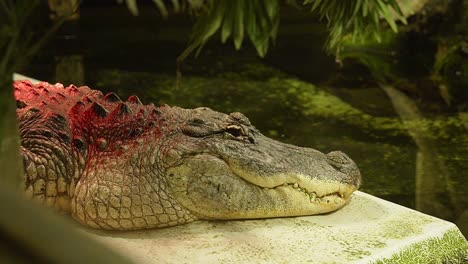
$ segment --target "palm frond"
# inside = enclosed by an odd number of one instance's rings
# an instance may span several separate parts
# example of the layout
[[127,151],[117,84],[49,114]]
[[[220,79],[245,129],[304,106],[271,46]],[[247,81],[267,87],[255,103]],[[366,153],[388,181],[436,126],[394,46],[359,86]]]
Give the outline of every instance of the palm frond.
[[381,22],[382,18],[387,23],[394,32],[398,32],[396,21],[400,21],[406,25],[406,20],[399,4],[396,0],[358,0],[354,1],[332,0],[323,1],[321,0],[304,0],[303,5],[311,5],[310,10],[319,14],[321,18],[327,21],[330,32],[327,44],[328,50],[340,50],[341,44],[344,38],[351,37],[352,41],[358,41],[362,39],[366,39],[369,35],[373,35],[376,40],[380,40]]
[[[159,11],[162,17],[167,18],[169,14],[169,9],[174,11],[175,13],[186,12],[195,12],[203,7],[207,3],[212,0],[171,0],[172,7],[168,8],[166,1],[162,0],[153,0],[153,2]],[[115,0],[120,4],[125,3],[128,9],[132,15],[137,16],[139,12],[137,0]]]
[[237,50],[241,48],[245,37],[248,37],[256,49],[259,56],[264,57],[270,45],[276,38],[279,22],[279,0],[271,0],[267,1],[261,0],[241,0],[219,1],[206,1],[205,9],[199,16],[194,26],[188,47],[179,57],[179,61],[187,57],[193,50],[197,49],[197,55],[211,36],[220,31],[221,42],[225,43],[231,37]]
[[[173,12],[192,12],[197,16],[188,47],[179,57],[179,61],[185,58],[194,51],[198,54],[209,39],[219,32],[223,43],[231,38],[236,49],[240,49],[246,37],[248,37],[256,49],[259,56],[264,57],[270,45],[276,38],[279,22],[280,0],[173,0],[169,1],[153,0],[158,9],[163,17],[167,17],[169,12],[168,4],[171,3]],[[318,13],[321,18],[327,21],[329,30],[329,36],[326,46],[328,50],[338,53],[341,48],[341,44],[345,38],[351,38],[354,42],[373,36],[376,40],[380,40],[381,20],[385,21],[394,32],[398,32],[397,21],[406,24],[405,17],[397,0],[303,0],[303,6],[310,6],[310,11]],[[125,2],[131,13],[137,16],[138,10],[136,0],[116,0],[120,3]],[[402,4],[409,0],[401,0]]]

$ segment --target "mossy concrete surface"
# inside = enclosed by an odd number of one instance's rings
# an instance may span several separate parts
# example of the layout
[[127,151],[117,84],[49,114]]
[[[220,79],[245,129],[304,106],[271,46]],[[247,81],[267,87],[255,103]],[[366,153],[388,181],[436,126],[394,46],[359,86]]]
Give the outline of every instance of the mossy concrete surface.
[[13,76],[13,80],[28,80],[34,83],[36,83],[40,81],[38,80],[18,73],[14,73]]
[[356,192],[349,204],[340,210],[326,215],[258,220],[230,221],[201,221],[177,227],[144,231],[124,232],[110,232],[86,230],[91,236],[133,259],[138,263],[465,263],[468,259],[468,243],[454,224],[421,213],[380,199],[362,192]]

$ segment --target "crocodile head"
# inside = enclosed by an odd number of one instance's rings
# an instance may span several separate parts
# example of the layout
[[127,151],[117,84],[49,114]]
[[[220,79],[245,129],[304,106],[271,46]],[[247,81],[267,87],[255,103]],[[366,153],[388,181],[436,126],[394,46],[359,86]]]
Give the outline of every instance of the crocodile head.
[[357,190],[361,182],[360,172],[354,162],[345,154],[339,151],[335,151],[325,154],[313,149],[284,144],[266,137],[255,128],[243,114],[236,112],[228,115],[214,111],[208,108],[198,108],[191,110],[172,108],[174,120],[183,120],[174,134],[170,150],[163,154],[166,178],[173,196],[181,205],[202,219],[238,219],[295,216],[325,213],[338,209],[346,204],[353,191]]

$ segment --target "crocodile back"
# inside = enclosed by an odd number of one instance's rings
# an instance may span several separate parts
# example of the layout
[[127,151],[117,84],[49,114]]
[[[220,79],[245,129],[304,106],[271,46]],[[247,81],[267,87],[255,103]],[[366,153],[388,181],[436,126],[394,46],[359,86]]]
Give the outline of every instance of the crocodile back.
[[140,139],[149,134],[153,137],[159,134],[158,126],[160,119],[159,110],[151,104],[144,106],[136,96],[131,96],[126,102],[122,102],[116,94],[112,93],[105,95],[98,91],[85,86],[79,87],[72,85],[65,87],[61,84],[51,84],[44,82],[33,84],[29,81],[17,81],[13,83],[16,101],[21,141],[21,148],[25,169],[25,188],[27,194],[35,199],[63,210],[68,211],[70,206],[70,200],[74,195],[76,184],[90,165],[90,160],[95,160],[100,157],[112,155],[118,156]]

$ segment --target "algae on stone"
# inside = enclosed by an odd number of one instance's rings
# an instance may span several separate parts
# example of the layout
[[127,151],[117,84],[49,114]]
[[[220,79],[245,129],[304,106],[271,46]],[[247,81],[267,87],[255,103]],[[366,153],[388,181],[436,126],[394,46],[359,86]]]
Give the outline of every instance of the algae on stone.
[[455,228],[445,233],[441,238],[431,238],[409,246],[405,249],[392,255],[391,257],[382,259],[372,263],[373,264],[398,264],[403,263],[407,264],[426,263],[446,263],[455,264],[460,263],[460,264],[468,262],[468,243],[458,230]]

